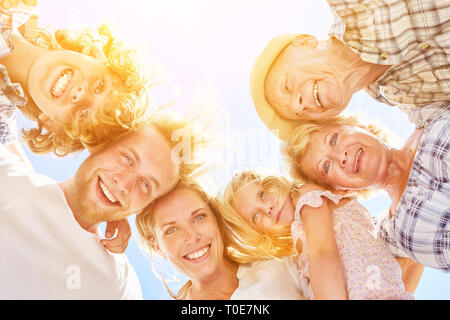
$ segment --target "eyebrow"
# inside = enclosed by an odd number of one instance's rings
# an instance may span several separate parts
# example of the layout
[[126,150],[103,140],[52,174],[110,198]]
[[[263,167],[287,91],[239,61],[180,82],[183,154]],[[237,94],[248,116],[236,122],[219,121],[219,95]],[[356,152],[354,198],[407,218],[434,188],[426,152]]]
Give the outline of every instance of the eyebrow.
[[169,225],[173,225],[177,222],[175,221],[171,221],[166,223],[165,223],[159,227],[161,228],[159,229],[163,229],[165,227]]
[[323,144],[326,145],[327,145],[328,136],[331,134],[329,133],[325,135],[323,140]]
[[[249,223],[253,225],[253,217],[257,212],[258,214],[258,210],[254,211],[250,211],[248,215],[247,216]],[[255,198],[256,201],[259,201],[259,196],[262,188],[263,191],[264,190],[261,185],[259,187],[256,193]]]
[[137,163],[140,164],[141,164],[141,160],[139,156],[134,147],[130,146],[128,146],[128,150],[132,153],[133,157],[135,158]]
[[198,213],[199,211],[206,210],[205,208],[201,207],[195,210],[191,213],[191,217]]
[[260,186],[259,186],[255,195],[255,198],[257,201],[262,187]]
[[[322,159],[319,159],[319,160],[316,165],[318,171],[320,176],[325,176],[325,173],[322,171],[321,166]],[[328,138],[329,136],[329,135],[333,132],[330,132],[324,136],[323,143],[326,147],[327,145]]]
[[322,161],[320,160],[319,160],[316,165],[318,171],[320,176],[324,176],[324,172],[322,171],[321,166]]
[[154,178],[154,177],[150,175],[149,178],[155,185],[155,189],[158,190],[160,189],[160,184],[156,178]]

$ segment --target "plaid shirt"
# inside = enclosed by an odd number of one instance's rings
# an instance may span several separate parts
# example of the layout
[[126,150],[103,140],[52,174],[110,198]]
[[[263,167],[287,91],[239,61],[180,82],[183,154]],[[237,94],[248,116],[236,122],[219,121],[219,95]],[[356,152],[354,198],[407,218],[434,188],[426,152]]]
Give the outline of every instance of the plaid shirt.
[[[0,144],[7,144],[16,139],[17,130],[16,125],[16,106],[22,106],[26,104],[27,100],[20,84],[13,84],[10,80],[6,68],[0,64]],[[18,7],[7,11],[7,12],[0,9],[0,57],[3,57],[11,53],[14,48],[10,39],[11,32],[16,28],[23,24],[30,18],[32,10],[26,7]]]
[[446,272],[450,272],[450,109],[448,103],[446,110],[440,117],[430,121],[425,125],[423,135],[417,150],[407,185],[404,191],[399,204],[391,220],[387,215],[379,216],[376,222],[379,235],[390,248],[393,254],[401,256],[407,255],[425,266],[436,268]]
[[[335,20],[328,34],[340,40],[360,56],[362,60],[371,63],[391,66],[376,82],[366,88],[367,92],[378,101],[391,105],[395,105],[409,114],[410,110],[437,102],[450,101],[450,0],[327,0],[335,16]],[[423,124],[410,116],[410,120],[419,127]]]

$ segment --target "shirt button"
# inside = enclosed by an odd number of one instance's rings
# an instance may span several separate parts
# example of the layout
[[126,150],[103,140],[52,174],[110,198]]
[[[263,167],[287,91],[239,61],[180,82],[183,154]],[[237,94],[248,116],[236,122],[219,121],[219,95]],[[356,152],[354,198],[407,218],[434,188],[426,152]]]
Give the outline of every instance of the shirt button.
[[421,45],[422,50],[423,49],[426,49],[431,46],[427,43],[425,43]]
[[381,58],[383,59],[387,59],[389,56],[390,55],[386,52],[382,52],[381,54]]

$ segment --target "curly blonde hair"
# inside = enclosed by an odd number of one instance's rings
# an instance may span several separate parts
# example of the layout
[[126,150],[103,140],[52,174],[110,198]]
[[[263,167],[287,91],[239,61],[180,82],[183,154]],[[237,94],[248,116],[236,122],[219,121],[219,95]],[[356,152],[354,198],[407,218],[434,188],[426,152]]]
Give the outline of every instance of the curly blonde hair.
[[117,75],[120,80],[109,100],[93,117],[85,118],[82,114],[73,118],[55,132],[45,129],[44,124],[39,118],[42,112],[30,98],[26,105],[19,107],[26,117],[37,123],[37,128],[22,129],[23,138],[32,152],[40,154],[52,152],[58,156],[64,156],[70,153],[86,148],[92,150],[100,148],[118,137],[131,131],[143,120],[148,104],[147,90],[149,86],[150,77],[136,50],[126,46],[114,35],[109,24],[105,23],[100,26],[97,31],[90,29],[73,30],[59,29],[53,34],[43,29],[38,29],[38,37],[35,44],[41,47],[51,50],[71,50],[104,61],[105,65]]
[[[139,233],[139,238],[141,247],[150,257],[151,260],[156,238],[154,227],[153,211],[155,207],[162,198],[159,198],[151,204],[136,216],[136,226]],[[177,183],[177,186],[171,191],[188,188],[187,189],[195,190],[206,203],[215,217],[223,240],[224,248],[228,246],[230,242],[229,234],[220,213],[219,212],[217,199],[206,192],[200,184],[192,179]],[[185,300],[192,283],[190,279],[177,293],[173,293],[167,285],[164,279],[163,280],[164,286],[172,298],[178,300]],[[224,258],[228,260],[229,262],[234,263],[227,254],[227,250],[224,250]]]
[[249,263],[257,260],[266,259],[277,259],[292,254],[294,249],[290,232],[290,228],[285,228],[281,233],[273,234],[269,234],[258,231],[251,226],[239,213],[235,207],[235,199],[238,192],[244,187],[250,184],[255,183],[260,184],[265,192],[274,195],[279,198],[285,197],[288,192],[293,197],[300,186],[301,185],[280,175],[265,175],[255,170],[248,170],[234,175],[232,179],[226,187],[223,194],[222,200],[219,204],[219,208],[223,218],[230,231],[232,243],[230,241],[229,252],[232,259],[240,263]]
[[[347,193],[343,190],[337,190],[334,186],[326,184],[313,178],[304,170],[300,164],[307,151],[312,134],[333,127],[349,126],[362,128],[372,134],[385,143],[390,139],[396,138],[380,123],[372,118],[371,121],[365,120],[362,114],[349,114],[345,116],[337,116],[321,121],[306,121],[298,126],[291,134],[287,142],[282,145],[281,149],[284,159],[286,168],[292,178],[305,184],[313,184],[337,193]],[[351,190],[353,194],[363,197],[367,197],[373,193],[374,189]]]

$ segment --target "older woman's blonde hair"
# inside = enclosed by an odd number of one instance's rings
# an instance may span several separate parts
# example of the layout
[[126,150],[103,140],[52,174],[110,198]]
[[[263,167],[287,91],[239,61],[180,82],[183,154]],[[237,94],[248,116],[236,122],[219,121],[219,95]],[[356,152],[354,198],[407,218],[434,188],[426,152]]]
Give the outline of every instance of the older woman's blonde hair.
[[[147,207],[139,214],[136,217],[136,226],[140,236],[140,243],[141,247],[150,257],[152,260],[152,254],[155,250],[155,245],[156,237],[154,229],[154,224],[153,213],[155,207],[162,198],[159,198]],[[230,242],[229,234],[219,211],[217,199],[206,192],[200,184],[193,179],[187,179],[178,183],[172,191],[188,188],[187,189],[195,190],[208,206],[215,217],[223,240],[224,248],[228,246]],[[168,287],[164,279],[162,280],[169,294],[173,299],[180,300],[186,299],[186,297],[192,284],[190,280],[175,294]],[[234,263],[228,255],[226,250],[224,250],[224,258],[228,260],[229,262]]]
[[30,98],[26,105],[19,107],[26,117],[37,123],[37,128],[22,129],[23,138],[32,152],[40,154],[51,152],[59,156],[64,156],[70,153],[86,148],[93,150],[100,148],[118,137],[134,129],[141,121],[145,114],[148,104],[147,92],[150,77],[136,50],[126,46],[114,35],[109,24],[104,23],[96,30],[87,29],[77,30],[70,30],[60,29],[53,34],[43,29],[38,29],[38,37],[34,44],[50,50],[71,50],[98,59],[119,76],[120,81],[115,85],[115,89],[108,102],[95,115],[87,117],[82,112],[54,132],[50,130],[46,130],[43,121],[38,117],[43,113]]
[[[385,143],[389,140],[395,140],[396,138],[387,128],[378,121],[374,119],[368,120],[364,114],[360,113],[357,113],[344,116],[338,116],[321,121],[306,121],[298,126],[291,134],[287,142],[282,145],[281,149],[284,159],[286,168],[292,178],[305,184],[314,184],[334,192],[341,193],[345,191],[337,190],[332,186],[326,184],[322,181],[314,179],[304,170],[300,164],[307,151],[311,137],[315,133],[329,128],[336,127],[349,126],[362,128],[372,134]],[[366,197],[372,193],[373,189],[353,190],[353,194]]]
[[235,202],[236,196],[240,190],[250,184],[255,183],[260,184],[264,191],[282,199],[289,193],[292,197],[300,185],[280,175],[265,175],[256,170],[248,170],[234,175],[230,182],[225,188],[220,206],[220,211],[230,233],[232,242],[230,242],[229,253],[232,259],[240,263],[249,263],[258,260],[280,258],[292,254],[294,249],[289,227],[287,227],[276,234],[268,234],[255,230],[236,210]]

